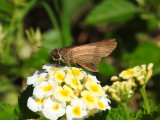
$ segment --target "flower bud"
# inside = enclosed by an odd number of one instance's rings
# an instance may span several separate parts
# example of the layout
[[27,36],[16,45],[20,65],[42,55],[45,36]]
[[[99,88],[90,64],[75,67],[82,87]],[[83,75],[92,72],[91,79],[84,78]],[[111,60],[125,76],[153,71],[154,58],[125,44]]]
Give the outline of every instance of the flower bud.
[[119,81],[121,79],[117,76],[112,76],[111,79],[111,81]]
[[149,64],[147,69],[149,70],[153,68],[153,63],[151,63]]

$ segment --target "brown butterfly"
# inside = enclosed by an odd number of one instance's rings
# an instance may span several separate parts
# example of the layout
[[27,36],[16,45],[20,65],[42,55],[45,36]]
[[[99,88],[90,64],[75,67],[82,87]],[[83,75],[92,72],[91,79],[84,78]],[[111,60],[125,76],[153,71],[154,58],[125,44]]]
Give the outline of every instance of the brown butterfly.
[[94,72],[98,72],[98,68],[95,66],[98,65],[101,60],[101,58],[106,57],[116,48],[117,44],[115,40],[116,39],[108,39],[110,40],[106,40],[95,42],[92,43],[79,46],[77,46],[65,47],[59,50],[57,49],[51,51],[51,53],[53,60],[57,60],[69,64],[67,63],[72,63],[76,65],[78,64],[90,71]]

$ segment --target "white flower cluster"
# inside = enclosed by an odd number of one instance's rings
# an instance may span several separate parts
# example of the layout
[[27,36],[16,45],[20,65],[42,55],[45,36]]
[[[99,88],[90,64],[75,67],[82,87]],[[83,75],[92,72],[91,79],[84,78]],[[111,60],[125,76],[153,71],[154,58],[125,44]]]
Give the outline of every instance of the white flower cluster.
[[81,120],[95,114],[96,113],[102,110],[110,109],[109,105],[110,101],[104,91],[96,77],[86,73],[81,69],[74,67],[62,67],[55,68],[53,64],[49,64],[51,65],[44,65],[43,67],[44,71],[37,71],[34,75],[27,78],[27,84],[29,85],[33,85],[34,89],[33,90],[33,96],[29,96],[27,104],[28,108],[34,112],[42,112],[43,115],[47,118],[52,120],[56,120],[60,117],[64,117],[68,120],[75,120],[73,119]]

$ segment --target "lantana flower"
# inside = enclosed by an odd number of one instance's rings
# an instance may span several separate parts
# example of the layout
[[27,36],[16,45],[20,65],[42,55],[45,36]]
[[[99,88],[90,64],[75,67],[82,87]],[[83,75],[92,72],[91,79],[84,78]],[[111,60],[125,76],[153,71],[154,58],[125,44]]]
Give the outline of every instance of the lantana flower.
[[93,81],[97,83],[99,83],[101,82],[97,80],[96,76],[94,76],[90,74],[87,75],[87,80],[89,81]]
[[103,87],[103,90],[106,91],[107,95],[108,93],[112,99],[119,101],[124,102],[131,98],[133,95],[135,89],[138,89],[145,85],[146,85],[152,74],[153,63],[149,63],[148,66],[144,64],[139,66],[134,67],[123,71],[118,75],[120,76],[115,76],[111,77],[111,81],[113,81],[113,84],[110,86],[107,85]]
[[74,75],[77,80],[82,80],[84,78],[85,74],[85,72],[83,71],[81,71],[83,70],[75,67],[70,67],[72,68],[68,67],[67,70],[67,72],[73,75]]
[[95,93],[89,92],[91,91],[84,90],[81,94],[83,102],[85,103],[88,109],[93,109],[97,107],[97,103],[98,99],[94,94]]
[[74,75],[68,73],[65,78],[65,83],[70,86],[74,89],[82,89],[81,81],[75,78]]
[[29,97],[28,100],[27,104],[28,108],[34,112],[41,111],[42,110],[42,106],[45,100],[45,98],[37,99],[39,98]]
[[106,109],[110,110],[112,108],[109,106],[109,102],[110,104],[111,102],[107,97],[105,94],[104,97],[100,98],[98,101],[98,108],[101,110],[106,110]]
[[86,109],[87,107],[86,106],[81,99],[72,99],[71,101],[71,105],[68,105],[66,109],[67,119],[68,120],[78,119],[82,119],[86,118],[88,114]]
[[64,82],[65,76],[65,72],[61,70],[55,70],[55,74],[52,76],[51,74],[50,78],[53,79],[59,83],[60,83]]
[[36,85],[40,83],[46,79],[47,75],[48,74],[43,71],[36,71],[33,76],[27,77],[27,84],[30,85]]
[[37,97],[38,98],[48,97],[53,94],[54,89],[58,86],[58,83],[56,81],[50,80],[48,81],[44,81],[39,84],[40,85],[35,86],[35,88],[33,90],[33,95]]
[[50,99],[49,97],[44,103],[43,106],[42,112],[45,117],[52,120],[57,120],[57,119],[65,114],[66,103],[65,102],[61,103],[58,102]]
[[87,81],[85,85],[88,90],[92,92],[95,96],[100,97],[104,96],[105,93],[100,84],[95,83],[97,82],[91,81]]
[[110,109],[110,101],[107,97],[104,90],[101,86],[100,83],[94,75],[88,74],[81,69],[80,68],[72,67],[55,67],[54,65],[48,64],[50,65],[44,65],[43,68],[45,70],[36,72],[33,76],[27,78],[27,84],[33,86],[33,95],[28,98],[27,105],[28,107],[31,111],[40,113],[45,117],[48,119],[52,120],[56,120],[60,118],[61,117],[68,120],[83,120],[91,115],[93,115],[98,112],[104,110]]
[[68,101],[71,101],[72,98],[74,98],[73,90],[69,87],[66,85],[62,86],[64,87],[59,87],[54,91],[53,96],[55,99],[61,102],[66,101],[64,102]]

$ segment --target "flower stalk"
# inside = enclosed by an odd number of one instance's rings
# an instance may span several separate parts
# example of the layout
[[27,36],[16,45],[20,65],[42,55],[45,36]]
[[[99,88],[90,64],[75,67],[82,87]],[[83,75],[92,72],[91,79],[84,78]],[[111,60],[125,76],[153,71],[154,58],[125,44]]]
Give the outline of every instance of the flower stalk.
[[141,87],[140,90],[141,93],[144,101],[145,106],[146,106],[147,112],[149,115],[151,111],[150,110],[149,103],[147,97],[147,95],[145,89],[145,85]]
[[120,103],[121,106],[124,112],[126,119],[126,120],[130,120],[129,112],[128,112],[126,103]]
[[119,104],[120,104],[123,109],[127,120],[130,120],[130,118],[129,114],[127,110],[126,103],[134,94],[134,92],[136,89],[140,90],[141,93],[143,97],[144,103],[146,107],[148,115],[151,111],[150,110],[149,103],[147,97],[146,90],[145,92],[145,87],[148,82],[150,79],[152,75],[152,73],[153,63],[151,63],[147,65],[144,64],[140,66],[136,66],[132,68],[123,71],[118,75],[120,76],[113,76],[111,77],[111,81],[113,81],[113,84],[110,86],[107,85],[103,87],[103,88],[109,96]]

